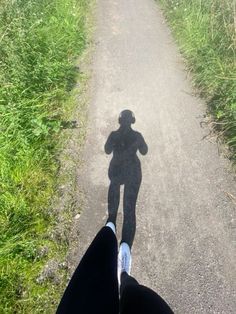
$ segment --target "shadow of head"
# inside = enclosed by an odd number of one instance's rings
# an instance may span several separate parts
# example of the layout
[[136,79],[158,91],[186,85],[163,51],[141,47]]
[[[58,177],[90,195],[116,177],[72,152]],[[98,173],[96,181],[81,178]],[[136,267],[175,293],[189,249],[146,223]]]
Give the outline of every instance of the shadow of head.
[[126,109],[127,110],[124,110],[120,113],[118,121],[122,128],[123,127],[131,126],[131,124],[134,124],[136,120],[135,119],[134,113],[130,110]]

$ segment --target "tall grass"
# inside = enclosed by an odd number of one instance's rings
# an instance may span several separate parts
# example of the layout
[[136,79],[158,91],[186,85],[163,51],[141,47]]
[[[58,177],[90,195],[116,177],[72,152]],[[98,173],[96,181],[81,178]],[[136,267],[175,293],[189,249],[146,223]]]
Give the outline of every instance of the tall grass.
[[213,124],[227,143],[231,152],[230,156],[235,163],[236,161],[236,6],[235,1],[227,0],[159,0],[178,40],[180,47],[188,62],[190,69],[193,73],[193,79],[201,94],[207,101],[210,111],[216,120]]
[[[0,313],[52,313],[62,288],[60,282],[46,281],[40,284],[37,279],[42,268],[48,260],[53,257],[58,259],[62,258],[65,251],[65,243],[58,243],[51,239],[50,232],[54,226],[54,221],[48,209],[55,188],[58,165],[55,158],[57,143],[61,128],[61,123],[70,91],[78,75],[74,65],[75,57],[82,53],[86,45],[86,39],[85,20],[89,1],[83,0],[2,0],[0,4],[0,268]],[[65,276],[61,270],[61,279]]]

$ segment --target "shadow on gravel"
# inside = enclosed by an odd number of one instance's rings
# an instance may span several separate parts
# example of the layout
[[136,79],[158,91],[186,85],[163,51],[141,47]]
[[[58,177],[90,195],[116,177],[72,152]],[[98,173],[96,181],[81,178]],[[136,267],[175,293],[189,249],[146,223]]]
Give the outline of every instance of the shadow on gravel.
[[105,145],[105,152],[110,155],[113,151],[113,156],[109,166],[108,175],[110,180],[110,184],[108,194],[108,220],[116,224],[117,213],[120,201],[120,189],[121,185],[124,185],[124,189],[123,212],[124,216],[123,220],[122,237],[121,242],[127,242],[131,248],[132,246],[136,228],[136,218],[135,211],[138,194],[142,179],[141,163],[137,155],[138,150],[142,155],[146,155],[148,151],[148,147],[141,133],[133,130],[131,124],[135,124],[135,117],[132,111],[128,110],[121,111],[119,118],[119,122],[120,126],[118,130],[111,132]]
[[73,129],[78,128],[78,124],[77,121],[73,121],[73,120],[71,121],[61,121],[61,128],[64,129]]

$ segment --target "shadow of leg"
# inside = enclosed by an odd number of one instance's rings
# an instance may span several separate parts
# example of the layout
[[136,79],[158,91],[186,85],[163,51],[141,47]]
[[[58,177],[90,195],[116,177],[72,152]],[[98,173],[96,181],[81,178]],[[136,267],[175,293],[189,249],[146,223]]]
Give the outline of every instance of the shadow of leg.
[[135,211],[136,207],[136,203],[140,184],[132,183],[128,184],[125,184],[124,191],[124,216],[122,232],[122,238],[121,242],[125,242],[129,244],[130,248],[131,248],[133,243],[136,229],[136,215]]
[[114,223],[115,226],[116,224],[117,213],[118,209],[120,200],[120,185],[116,183],[111,182],[109,187],[108,196],[108,221],[110,221]]

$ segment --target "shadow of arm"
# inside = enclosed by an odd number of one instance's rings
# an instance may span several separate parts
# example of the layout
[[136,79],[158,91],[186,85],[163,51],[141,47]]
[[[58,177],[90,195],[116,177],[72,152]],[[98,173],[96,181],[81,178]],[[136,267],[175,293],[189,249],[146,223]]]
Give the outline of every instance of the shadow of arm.
[[142,135],[140,134],[138,149],[139,151],[142,155],[146,155],[148,151],[148,147]]
[[108,138],[105,144],[104,149],[106,154],[111,154],[111,153],[113,150],[113,138],[112,133],[111,133]]

